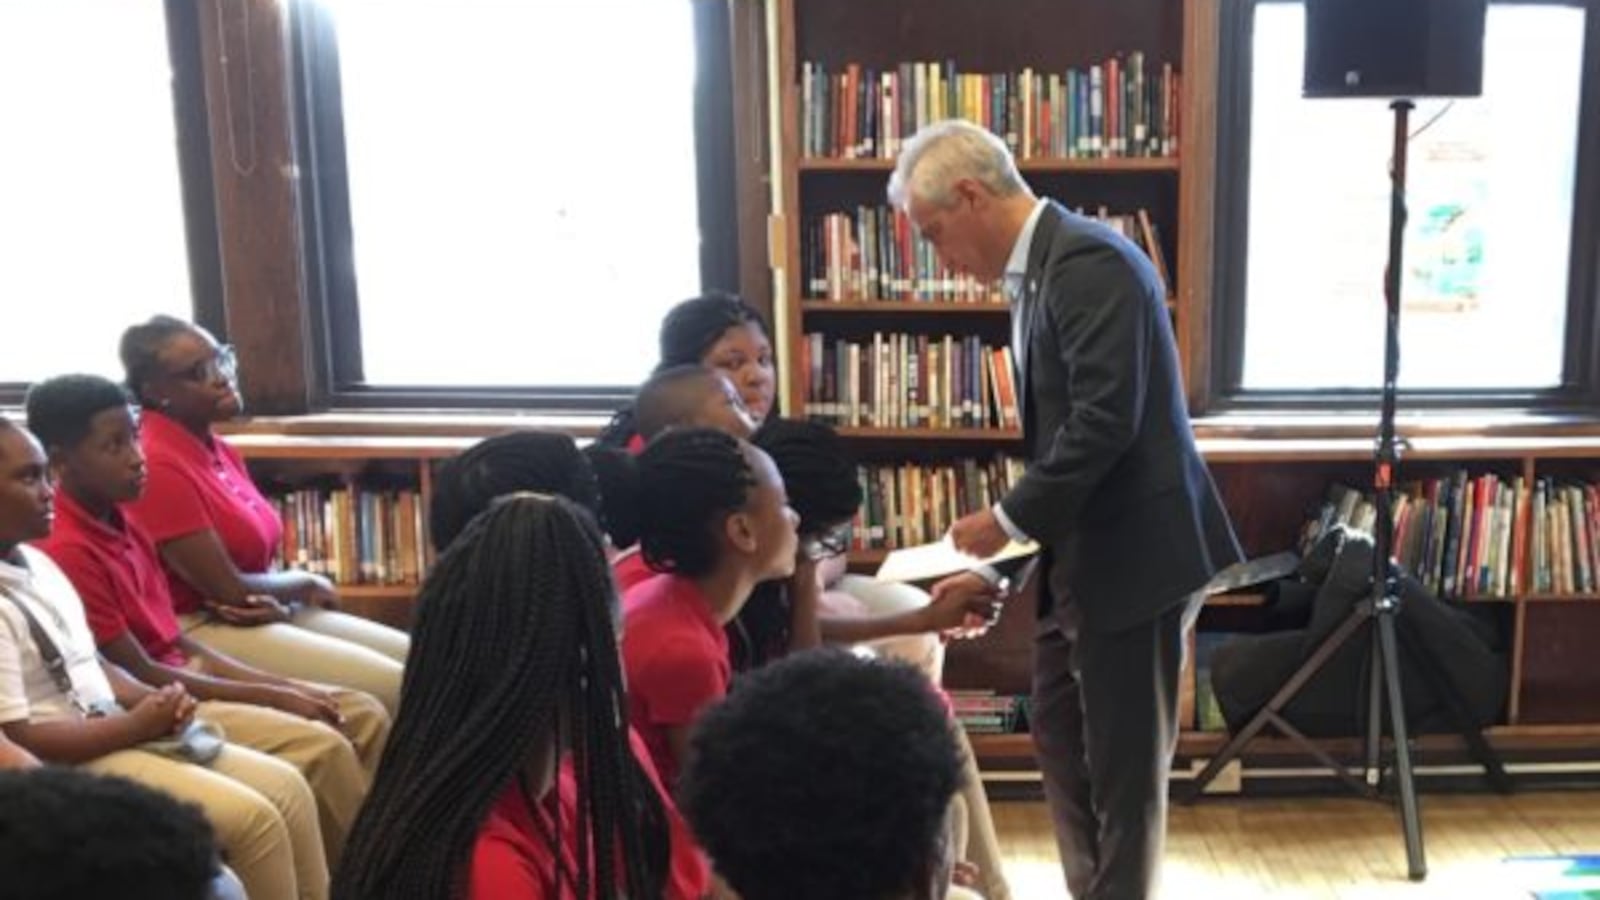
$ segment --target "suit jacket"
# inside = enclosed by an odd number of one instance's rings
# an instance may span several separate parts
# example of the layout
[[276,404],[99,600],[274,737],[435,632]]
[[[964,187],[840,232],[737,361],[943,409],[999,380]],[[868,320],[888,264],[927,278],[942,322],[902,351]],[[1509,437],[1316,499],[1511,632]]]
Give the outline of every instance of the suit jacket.
[[1132,242],[1102,223],[1070,213],[1052,201],[1035,226],[1023,287],[1012,308],[1012,344],[1028,461],[1027,472],[1000,503],[1012,522],[1042,545],[1041,616],[1060,598],[1072,597],[1087,629],[1111,632],[1152,620],[1203,586],[1216,572],[1242,556],[1229,520],[1193,438],[1163,286],[1149,260]]

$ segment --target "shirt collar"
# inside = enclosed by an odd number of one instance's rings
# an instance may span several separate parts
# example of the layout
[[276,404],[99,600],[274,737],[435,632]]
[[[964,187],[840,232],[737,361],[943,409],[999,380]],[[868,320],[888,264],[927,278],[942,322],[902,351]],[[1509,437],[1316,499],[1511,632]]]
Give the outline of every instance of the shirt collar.
[[109,521],[100,519],[87,511],[68,491],[59,490],[54,498],[57,517],[54,528],[58,532],[65,526],[75,531],[94,535],[99,540],[125,541],[127,536],[125,524],[119,510],[114,506]]
[[1029,253],[1038,222],[1046,206],[1048,201],[1042,198],[1037,200],[1022,228],[1014,244],[1004,271],[1007,281],[1020,281],[1026,272]]
[[214,439],[209,442],[202,441],[170,417],[157,410],[146,410],[141,411],[140,425],[144,446],[147,456],[151,455],[152,449],[158,447],[199,462],[210,464],[216,461],[218,455]]

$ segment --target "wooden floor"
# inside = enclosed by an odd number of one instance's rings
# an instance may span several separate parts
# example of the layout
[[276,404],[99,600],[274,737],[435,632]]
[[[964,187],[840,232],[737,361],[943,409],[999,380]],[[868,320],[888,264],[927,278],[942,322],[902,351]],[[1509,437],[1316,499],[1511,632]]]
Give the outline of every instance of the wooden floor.
[[[1357,799],[1209,799],[1195,806],[1173,807],[1161,895],[1162,900],[1185,898],[1408,898],[1466,898],[1487,900],[1530,897],[1525,887],[1511,882],[1501,860],[1509,855],[1600,854],[1600,792],[1554,792],[1496,796],[1424,795],[1422,802],[1429,877],[1422,883],[1409,883],[1398,817],[1390,807]],[[1047,813],[1042,803],[996,802],[993,807],[1015,900],[1066,898]]]

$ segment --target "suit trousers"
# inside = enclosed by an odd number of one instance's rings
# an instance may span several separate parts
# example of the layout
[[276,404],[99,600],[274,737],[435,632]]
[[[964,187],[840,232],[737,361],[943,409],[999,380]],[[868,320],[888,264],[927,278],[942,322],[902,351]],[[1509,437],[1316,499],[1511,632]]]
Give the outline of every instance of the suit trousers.
[[1075,604],[1061,601],[1039,621],[1030,723],[1067,885],[1075,900],[1143,900],[1155,894],[1166,829],[1168,777],[1178,735],[1177,715],[1179,676],[1183,661],[1185,630],[1191,626],[1204,598],[1197,592],[1152,620],[1114,633],[1083,629]]

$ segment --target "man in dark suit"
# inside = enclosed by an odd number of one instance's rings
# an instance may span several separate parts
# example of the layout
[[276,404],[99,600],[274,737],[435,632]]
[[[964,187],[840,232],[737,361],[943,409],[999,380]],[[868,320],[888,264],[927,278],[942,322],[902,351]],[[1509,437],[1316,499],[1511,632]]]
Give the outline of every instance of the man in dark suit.
[[[1193,440],[1163,286],[1150,261],[1133,243],[1106,226],[1032,195],[1003,142],[969,122],[951,120],[924,129],[904,146],[889,193],[947,265],[985,279],[1003,279],[1012,308],[1012,351],[1029,468],[1012,490],[994,507],[959,519],[949,534],[957,548],[978,557],[993,555],[1011,538],[1038,541],[1039,611],[1031,724],[1068,886],[1077,900],[1144,898],[1153,895],[1165,835],[1167,778],[1177,738],[1177,696],[1184,632],[1199,609],[1202,588],[1215,573],[1241,557],[1231,525]],[[995,572],[957,574],[935,585],[934,595],[989,592]]]

